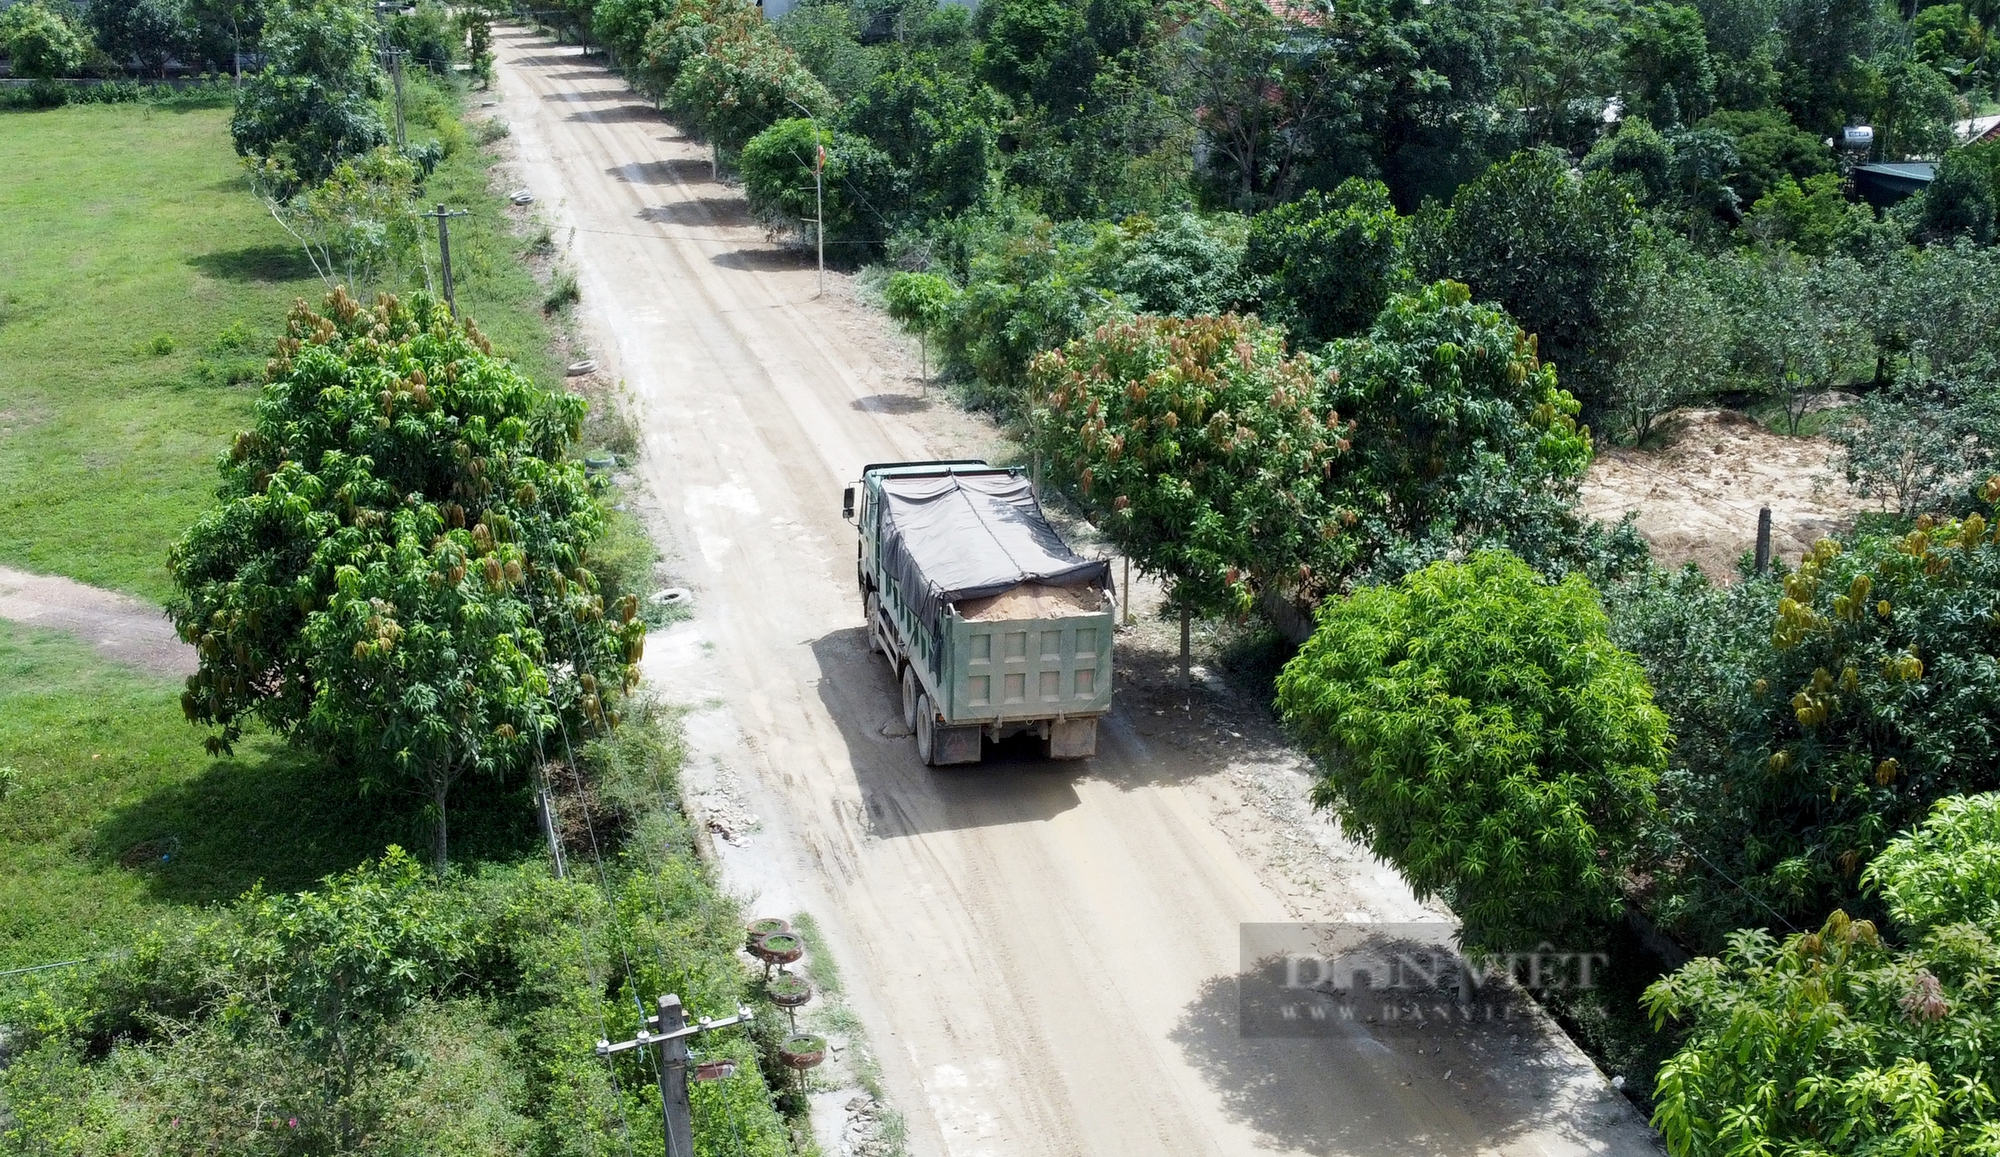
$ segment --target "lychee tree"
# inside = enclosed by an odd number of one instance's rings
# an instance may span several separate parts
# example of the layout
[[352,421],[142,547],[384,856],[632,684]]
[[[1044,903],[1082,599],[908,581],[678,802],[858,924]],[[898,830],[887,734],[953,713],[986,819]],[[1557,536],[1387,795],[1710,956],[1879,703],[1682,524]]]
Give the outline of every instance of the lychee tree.
[[[1914,824],[1942,797],[2000,789],[1993,753],[2000,744],[2000,724],[1990,706],[2000,697],[2000,617],[2000,526],[1976,512],[1961,520],[1920,519],[1905,533],[1820,541],[1776,584],[1757,584],[1747,596],[1759,599],[1762,614],[1746,625],[1764,634],[1740,670],[1680,664],[1672,677],[1690,682],[1735,679],[1715,690],[1726,711],[1726,749],[1676,772],[1667,786],[1675,843],[1661,848],[1655,914],[1679,934],[1698,944],[1716,944],[1722,929],[1748,924],[1813,923],[1838,906],[1861,918],[1882,914],[1861,887],[1860,873],[1896,831]],[[1700,846],[1713,865],[1675,861],[1677,846]],[[2000,478],[1981,491],[1987,503],[2000,498]]]

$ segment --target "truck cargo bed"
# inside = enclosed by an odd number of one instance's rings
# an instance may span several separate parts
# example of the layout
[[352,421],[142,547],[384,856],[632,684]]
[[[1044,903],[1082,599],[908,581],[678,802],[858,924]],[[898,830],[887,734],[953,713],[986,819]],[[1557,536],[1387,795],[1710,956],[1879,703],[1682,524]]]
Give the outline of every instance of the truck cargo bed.
[[1015,471],[958,462],[897,464],[864,470],[857,566],[872,643],[886,655],[902,686],[906,715],[927,763],[976,762],[983,742],[1026,732],[1040,737],[1052,758],[1076,758],[1095,754],[1095,720],[1110,708],[1114,613],[1108,561],[1082,557],[1070,549],[1044,516],[1027,481]]

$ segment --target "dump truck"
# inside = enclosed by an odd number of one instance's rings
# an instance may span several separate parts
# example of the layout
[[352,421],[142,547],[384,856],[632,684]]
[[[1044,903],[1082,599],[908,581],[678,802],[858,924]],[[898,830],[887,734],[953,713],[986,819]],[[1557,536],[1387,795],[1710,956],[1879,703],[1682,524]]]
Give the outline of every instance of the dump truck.
[[924,762],[933,766],[978,762],[985,742],[1031,733],[1050,759],[1076,759],[1095,755],[1098,720],[1110,710],[1115,616],[1109,561],[1075,554],[1046,519],[1023,473],[974,460],[869,464],[843,495],[843,516],[857,527],[857,576],[872,650],[885,656],[900,685],[904,721]]

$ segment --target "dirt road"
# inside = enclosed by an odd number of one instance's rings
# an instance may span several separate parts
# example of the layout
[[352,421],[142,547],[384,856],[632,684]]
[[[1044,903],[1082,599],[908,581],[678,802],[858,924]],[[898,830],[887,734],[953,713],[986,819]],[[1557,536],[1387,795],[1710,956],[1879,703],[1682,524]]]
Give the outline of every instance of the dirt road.
[[1447,1032],[1384,1041],[1354,1025],[1328,1039],[1244,1039],[1235,1021],[1240,927],[1247,921],[1412,919],[1425,915],[1401,881],[1305,813],[1303,771],[1252,712],[1206,701],[1184,709],[1136,664],[1093,762],[1050,766],[1016,756],[946,773],[922,768],[909,741],[882,733],[899,712],[886,667],[866,653],[839,490],[866,462],[984,451],[996,441],[989,427],[918,396],[906,349],[838,280],[817,300],[812,269],[767,243],[734,192],[710,181],[706,154],[576,50],[500,29],[500,115],[511,124],[516,159],[504,180],[533,190],[580,275],[584,335],[607,373],[625,380],[644,438],[639,473],[684,555],[674,563],[696,596],[696,618],[648,640],[648,675],[672,700],[689,705],[690,777],[748,831],[722,846],[726,871],[762,913],[815,912],[881,1056],[886,1095],[908,1118],[911,1152],[924,1155],[1351,1153],[1372,1155],[1651,1153],[1654,1145],[1634,1112],[1566,1042],[1530,1021],[1486,1041]]
[[106,659],[167,675],[191,675],[199,665],[194,649],[180,640],[161,608],[137,599],[56,576],[42,575],[0,567],[0,618],[32,626],[66,631],[89,643]]

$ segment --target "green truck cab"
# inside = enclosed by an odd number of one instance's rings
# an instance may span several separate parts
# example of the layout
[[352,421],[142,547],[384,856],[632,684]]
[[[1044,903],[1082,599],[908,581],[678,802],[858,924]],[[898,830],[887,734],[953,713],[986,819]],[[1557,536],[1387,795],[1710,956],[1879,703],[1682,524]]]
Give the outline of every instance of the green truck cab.
[[901,685],[904,723],[914,733],[919,755],[930,766],[978,762],[983,742],[1026,733],[1039,737],[1048,758],[1071,759],[1095,755],[1097,721],[1110,710],[1115,616],[1109,562],[1076,555],[1048,522],[1021,472],[971,460],[870,464],[843,497],[843,515],[858,529],[857,574],[872,649],[886,657]]

